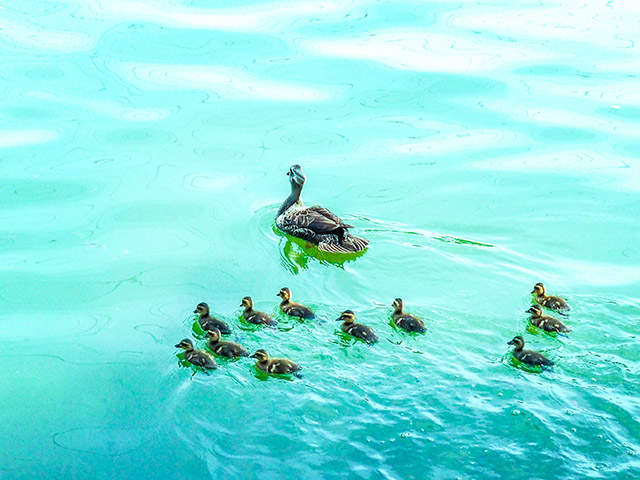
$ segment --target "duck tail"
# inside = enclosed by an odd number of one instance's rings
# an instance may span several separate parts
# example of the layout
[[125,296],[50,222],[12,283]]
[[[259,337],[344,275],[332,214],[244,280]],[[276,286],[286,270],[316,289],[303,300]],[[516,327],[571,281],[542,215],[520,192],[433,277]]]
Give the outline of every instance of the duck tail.
[[344,254],[357,253],[363,251],[368,248],[369,242],[367,239],[350,234],[344,230],[344,234],[340,236],[339,242],[328,242],[322,241],[318,244],[318,248],[322,251],[330,253],[339,253]]

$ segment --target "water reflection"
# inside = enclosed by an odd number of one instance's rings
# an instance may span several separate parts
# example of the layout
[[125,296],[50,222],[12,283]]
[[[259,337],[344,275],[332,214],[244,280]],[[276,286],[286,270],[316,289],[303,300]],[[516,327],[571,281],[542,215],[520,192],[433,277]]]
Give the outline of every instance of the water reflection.
[[280,263],[289,271],[294,274],[298,274],[302,270],[308,269],[315,259],[323,265],[333,265],[343,269],[346,263],[352,262],[366,253],[367,250],[351,254],[340,254],[323,252],[314,246],[303,240],[288,235],[280,232],[273,224],[272,229],[276,235],[280,236]]

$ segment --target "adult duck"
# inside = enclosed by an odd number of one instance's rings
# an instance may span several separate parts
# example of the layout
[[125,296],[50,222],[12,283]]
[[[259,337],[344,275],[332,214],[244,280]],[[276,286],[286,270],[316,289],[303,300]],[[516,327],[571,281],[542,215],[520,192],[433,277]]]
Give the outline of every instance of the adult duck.
[[346,254],[364,251],[368,247],[369,241],[363,238],[352,235],[347,230],[353,227],[345,223],[337,216],[326,208],[318,206],[306,207],[300,198],[306,177],[300,165],[292,165],[288,172],[291,188],[291,192],[281,206],[277,214],[276,225],[281,231],[290,235],[304,240],[318,247],[318,249],[325,252]]

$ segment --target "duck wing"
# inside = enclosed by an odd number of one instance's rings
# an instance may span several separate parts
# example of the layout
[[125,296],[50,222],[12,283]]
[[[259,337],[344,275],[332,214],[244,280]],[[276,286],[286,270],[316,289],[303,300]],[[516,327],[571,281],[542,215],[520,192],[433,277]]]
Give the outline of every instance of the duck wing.
[[344,223],[339,217],[326,208],[318,206],[315,206],[294,212],[290,220],[300,227],[307,228],[317,233],[326,233],[333,232],[342,228],[351,228],[352,226]]

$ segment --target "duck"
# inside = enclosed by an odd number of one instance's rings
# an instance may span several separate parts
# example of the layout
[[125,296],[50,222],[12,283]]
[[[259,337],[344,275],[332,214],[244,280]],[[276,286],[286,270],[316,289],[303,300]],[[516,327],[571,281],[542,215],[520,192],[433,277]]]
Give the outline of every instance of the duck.
[[555,364],[543,355],[537,352],[529,350],[523,350],[525,342],[522,336],[518,335],[508,342],[508,345],[514,345],[513,354],[516,359],[523,363],[532,366],[551,367]]
[[315,318],[313,311],[307,307],[299,303],[293,302],[290,301],[291,297],[291,292],[289,288],[283,286],[277,295],[282,298],[280,306],[281,311],[286,314],[292,316],[297,317],[301,319],[311,319]]
[[531,293],[536,295],[535,298],[535,302],[542,306],[556,311],[560,313],[571,310],[567,302],[563,298],[556,296],[546,295],[546,291],[545,287],[543,283],[540,282],[535,285],[533,290]]
[[306,178],[301,165],[292,165],[287,173],[290,183],[292,193],[285,199],[277,213],[276,220],[276,225],[282,232],[306,241],[316,246],[321,251],[330,253],[347,254],[362,252],[368,247],[369,243],[367,239],[355,236],[349,233],[348,229],[353,227],[345,223],[336,215],[326,208],[319,206],[306,207],[301,199],[301,194]]
[[413,315],[403,312],[403,300],[397,297],[392,304],[393,309],[394,307],[393,317],[394,323],[399,327],[409,332],[425,333],[426,329],[424,322],[419,318]]
[[244,357],[249,356],[249,352],[239,344],[227,341],[220,341],[221,333],[217,328],[211,328],[206,332],[207,340],[207,345],[215,354],[226,357]]
[[361,339],[370,345],[375,343],[379,340],[372,329],[368,326],[356,323],[355,322],[356,317],[354,312],[350,310],[345,310],[336,321],[342,321],[343,323],[341,327],[344,332],[348,334]]
[[213,356],[207,352],[199,350],[195,350],[192,341],[188,339],[184,339],[174,346],[185,350],[185,359],[190,363],[206,370],[218,368],[216,362]]
[[255,324],[262,324],[271,326],[275,326],[277,323],[271,316],[266,313],[258,311],[253,310],[253,302],[251,298],[247,296],[243,298],[240,306],[245,308],[243,313],[243,317],[247,322]]
[[258,349],[251,357],[257,359],[256,363],[256,367],[262,371],[267,373],[278,374],[294,373],[299,371],[302,367],[291,360],[284,358],[270,358],[266,351],[262,349]]
[[568,327],[560,320],[550,316],[543,316],[543,309],[538,305],[533,305],[524,313],[530,313],[531,315],[530,319],[531,324],[548,332],[564,333],[568,333],[572,330]]
[[193,313],[194,313],[199,315],[198,322],[203,331],[207,332],[205,331],[215,328],[219,330],[223,334],[231,334],[231,329],[224,321],[210,316],[210,312],[208,304],[204,302],[200,302],[196,307]]

